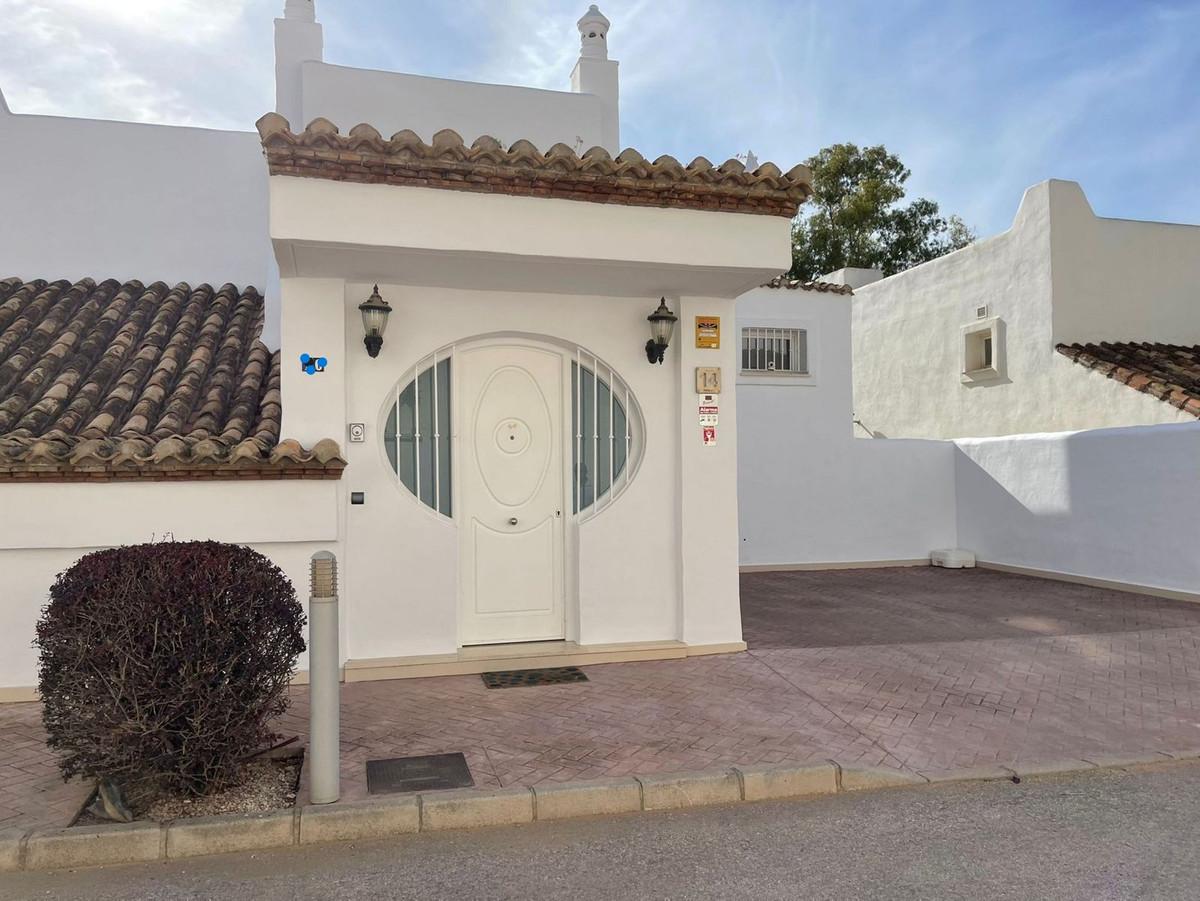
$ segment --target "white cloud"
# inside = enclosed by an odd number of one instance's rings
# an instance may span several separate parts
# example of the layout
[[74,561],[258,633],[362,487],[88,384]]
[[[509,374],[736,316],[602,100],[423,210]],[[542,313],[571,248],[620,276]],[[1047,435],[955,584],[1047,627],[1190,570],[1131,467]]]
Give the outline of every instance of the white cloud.
[[252,4],[247,0],[218,0],[214,3],[202,0],[106,0],[38,0],[34,5],[75,21],[82,28],[111,28],[149,38],[191,45],[201,45],[228,37],[243,24],[246,12]]
[[270,39],[275,0],[135,0],[0,0],[0,40],[6,51],[0,58],[0,85],[13,112],[34,113],[249,129],[255,118],[269,107],[272,93]]
[[[831,4],[807,0],[599,0],[613,24],[609,46],[621,64],[622,142],[652,156],[667,152],[687,161],[700,153],[717,162],[748,149],[787,168],[836,140],[886,144],[912,168],[911,193],[928,195],[988,233],[1007,227],[1025,186],[1051,176],[1081,179],[1099,212],[1194,220],[1200,181],[1179,176],[1200,136],[1200,102],[1186,80],[1195,75],[1189,37],[1200,22],[1200,8],[1190,1],[1127,5],[1117,14],[1030,4],[1019,17],[1000,7],[913,0],[884,5],[855,0]],[[246,129],[273,104],[272,24],[284,0],[0,0],[0,84],[12,110]],[[318,17],[326,26],[327,59],[335,63],[564,90],[580,47],[575,22],[588,0],[318,0]]]

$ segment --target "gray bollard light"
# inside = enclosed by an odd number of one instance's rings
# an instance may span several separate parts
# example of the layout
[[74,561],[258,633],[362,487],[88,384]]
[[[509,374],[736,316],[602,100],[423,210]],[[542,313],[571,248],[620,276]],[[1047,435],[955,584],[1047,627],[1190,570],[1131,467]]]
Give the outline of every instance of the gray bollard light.
[[336,557],[330,551],[320,551],[313,555],[311,563],[311,591],[309,609],[309,663],[310,727],[308,757],[311,803],[325,804],[337,801],[340,796],[340,677],[337,571]]

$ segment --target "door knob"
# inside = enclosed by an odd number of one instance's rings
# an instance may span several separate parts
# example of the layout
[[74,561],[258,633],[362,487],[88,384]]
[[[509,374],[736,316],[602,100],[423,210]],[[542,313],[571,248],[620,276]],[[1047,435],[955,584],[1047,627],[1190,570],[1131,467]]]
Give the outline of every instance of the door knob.
[[508,521],[510,525],[515,526],[518,524],[518,519],[515,517],[511,517]]

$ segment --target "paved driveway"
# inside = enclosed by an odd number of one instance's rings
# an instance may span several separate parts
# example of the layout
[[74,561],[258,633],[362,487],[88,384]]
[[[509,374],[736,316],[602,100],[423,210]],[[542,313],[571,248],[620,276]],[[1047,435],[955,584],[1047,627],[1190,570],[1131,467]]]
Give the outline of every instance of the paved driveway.
[[[364,762],[370,758],[463,751],[479,786],[496,787],[754,763],[800,762],[833,757],[844,763],[892,766],[920,772],[990,764],[1200,747],[1200,606],[989,571],[901,568],[744,575],[741,590],[748,653],[686,660],[589,666],[589,683],[488,691],[476,675],[344,685],[343,690],[343,788],[346,799],[365,796]],[[36,705],[0,706],[0,825],[61,822],[63,805],[46,805],[53,766],[40,745]],[[304,690],[279,728],[304,735],[307,714]]]
[[[346,685],[343,690],[344,789],[348,798],[364,795],[363,766],[367,758],[463,750],[479,785],[495,787],[755,763],[801,762],[832,757],[844,763],[890,766],[920,771],[1200,746],[1200,605],[982,570],[954,571],[922,567],[745,575],[741,581],[747,654],[589,667],[586,684],[488,691],[475,676]],[[289,726],[304,730],[304,698],[298,697]]]

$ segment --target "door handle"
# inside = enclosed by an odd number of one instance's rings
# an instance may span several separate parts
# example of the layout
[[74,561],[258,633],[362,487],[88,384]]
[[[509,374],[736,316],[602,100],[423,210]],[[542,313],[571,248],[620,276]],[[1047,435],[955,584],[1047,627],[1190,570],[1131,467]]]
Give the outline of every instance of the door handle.
[[508,521],[509,525],[516,526],[518,523],[518,519],[515,517],[511,517]]

